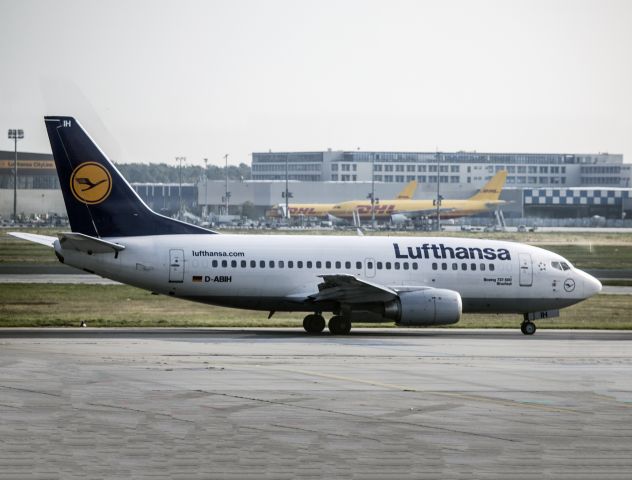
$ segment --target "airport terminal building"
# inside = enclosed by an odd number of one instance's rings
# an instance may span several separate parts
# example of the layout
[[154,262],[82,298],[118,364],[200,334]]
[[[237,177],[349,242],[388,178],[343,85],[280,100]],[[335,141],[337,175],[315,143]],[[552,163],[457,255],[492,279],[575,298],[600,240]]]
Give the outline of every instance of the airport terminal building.
[[[623,163],[623,155],[609,154],[540,154],[453,152],[429,153],[337,151],[315,152],[281,152],[253,153],[252,166],[253,180],[229,181],[230,202],[229,214],[239,215],[245,202],[249,204],[260,217],[272,206],[284,203],[285,178],[287,169],[292,203],[340,202],[351,199],[364,199],[371,191],[371,179],[374,175],[376,198],[394,198],[406,182],[416,180],[420,183],[414,198],[427,199],[436,197],[438,176],[441,194],[446,198],[466,198],[477,192],[496,171],[506,169],[508,173],[507,183],[500,198],[512,202],[502,209],[508,217],[572,218],[600,215],[610,218],[632,218],[632,204],[631,165]],[[18,213],[26,216],[48,214],[66,215],[52,155],[20,152],[18,156]],[[205,205],[208,212],[225,213],[224,202],[226,186],[224,181],[210,180],[192,184],[165,184],[150,183],[132,184],[143,200],[154,210],[169,215],[178,211],[180,197],[188,210],[199,213]],[[13,209],[13,174],[14,152],[0,150],[0,217],[10,219]]]
[[606,153],[590,154],[440,152],[373,152],[351,151],[322,151],[318,152],[272,152],[252,154],[252,179],[265,181],[284,180],[287,173],[290,180],[317,182],[362,182],[371,181],[373,169],[375,182],[392,183],[404,183],[415,179],[421,184],[436,184],[438,174],[440,183],[451,185],[457,184],[466,189],[485,182],[497,171],[506,169],[508,173],[506,186],[523,188],[600,186],[629,188],[632,173],[631,166],[623,163],[623,155]]

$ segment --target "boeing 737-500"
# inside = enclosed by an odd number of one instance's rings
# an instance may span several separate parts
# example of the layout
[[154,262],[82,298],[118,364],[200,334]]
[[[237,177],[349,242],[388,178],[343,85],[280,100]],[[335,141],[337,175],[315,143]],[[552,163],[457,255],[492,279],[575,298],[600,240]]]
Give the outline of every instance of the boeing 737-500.
[[545,319],[558,315],[558,310],[593,296],[601,290],[600,282],[555,253],[540,248],[512,242],[459,238],[419,237],[239,235],[221,234],[159,215],[146,205],[73,117],[45,117],[47,130],[72,231],[55,237],[15,232],[15,236],[52,247],[62,263],[124,283],[174,297],[210,304],[254,310],[307,312],[302,325],[308,333],[319,333],[325,329],[324,313],[333,313],[327,325],[331,334],[349,334],[352,322],[392,321],[401,326],[447,325],[458,322],[463,312],[512,313],[523,315],[522,330],[526,335],[535,333],[534,319]]

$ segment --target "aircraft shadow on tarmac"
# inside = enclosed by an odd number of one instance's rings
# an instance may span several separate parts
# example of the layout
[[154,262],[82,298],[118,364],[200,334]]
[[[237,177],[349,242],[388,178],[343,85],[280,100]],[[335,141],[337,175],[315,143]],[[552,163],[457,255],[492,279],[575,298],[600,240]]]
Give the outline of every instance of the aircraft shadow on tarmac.
[[225,337],[237,340],[256,339],[266,340],[295,338],[302,340],[325,341],[342,341],[355,338],[379,338],[425,337],[468,338],[506,340],[512,338],[521,339],[525,341],[540,340],[580,339],[585,340],[632,340],[632,331],[540,330],[532,337],[526,337],[517,329],[394,329],[356,329],[347,335],[332,335],[326,332],[319,334],[306,334],[303,329],[253,328],[234,329],[222,328],[180,328],[176,329],[146,328],[124,328],[9,328],[0,329],[0,338],[57,338],[61,339],[84,338],[104,339],[151,338],[166,340],[172,339],[180,341],[188,339],[200,339],[212,337]]

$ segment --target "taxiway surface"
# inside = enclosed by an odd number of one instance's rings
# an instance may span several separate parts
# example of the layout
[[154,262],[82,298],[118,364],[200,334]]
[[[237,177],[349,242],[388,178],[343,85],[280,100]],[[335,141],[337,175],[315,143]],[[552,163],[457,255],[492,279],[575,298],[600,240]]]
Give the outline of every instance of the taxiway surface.
[[538,331],[534,337],[524,337],[518,330],[424,330],[360,329],[345,337],[309,336],[295,329],[0,329],[0,478],[80,477],[87,478],[456,478],[630,478],[632,464],[632,331]]

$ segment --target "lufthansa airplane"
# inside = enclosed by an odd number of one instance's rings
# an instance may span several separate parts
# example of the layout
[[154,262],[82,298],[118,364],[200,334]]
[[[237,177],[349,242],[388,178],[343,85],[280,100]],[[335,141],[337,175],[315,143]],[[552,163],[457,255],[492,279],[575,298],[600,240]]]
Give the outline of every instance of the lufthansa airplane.
[[14,232],[14,236],[50,246],[62,263],[121,282],[166,295],[214,305],[268,311],[270,316],[276,311],[307,312],[303,325],[308,333],[319,333],[325,329],[324,313],[334,313],[327,324],[331,334],[349,334],[352,322],[393,321],[400,326],[427,326],[457,323],[463,312],[523,314],[522,331],[529,336],[537,330],[532,320],[557,316],[560,309],[589,298],[601,290],[601,283],[554,252],[518,243],[475,239],[428,237],[368,237],[254,235],[224,235],[162,216],[150,210],[73,117],[45,117],[46,125],[72,231],[54,237]]

